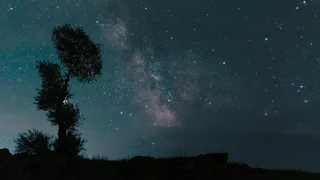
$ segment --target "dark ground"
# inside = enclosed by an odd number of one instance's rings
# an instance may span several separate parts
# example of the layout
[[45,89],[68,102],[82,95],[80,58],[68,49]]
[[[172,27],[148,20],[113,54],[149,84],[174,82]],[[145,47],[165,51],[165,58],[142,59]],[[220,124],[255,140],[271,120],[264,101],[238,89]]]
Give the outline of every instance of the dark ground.
[[[203,180],[207,179],[224,180],[236,180],[240,179],[253,180],[257,179],[266,180],[320,180],[320,174],[311,173],[300,171],[290,171],[268,170],[257,168],[252,168],[244,164],[241,164],[228,162],[228,157],[226,153],[213,154],[201,155],[194,157],[182,157],[164,158],[156,159],[152,157],[144,157],[140,156],[132,158],[128,160],[110,161],[102,159],[97,159],[93,160],[87,159],[74,159],[69,162],[67,170],[63,171],[61,167],[63,166],[64,157],[58,156],[53,158],[43,157],[38,157],[30,156],[31,160],[24,157],[17,160],[12,155],[11,161],[2,159],[0,174],[0,180],[18,180],[29,179],[42,180],[44,179],[49,180],[53,179],[84,180],[90,179],[95,180],[107,179],[124,180],[178,180],[182,179],[189,180]],[[34,163],[29,163],[30,160]]]

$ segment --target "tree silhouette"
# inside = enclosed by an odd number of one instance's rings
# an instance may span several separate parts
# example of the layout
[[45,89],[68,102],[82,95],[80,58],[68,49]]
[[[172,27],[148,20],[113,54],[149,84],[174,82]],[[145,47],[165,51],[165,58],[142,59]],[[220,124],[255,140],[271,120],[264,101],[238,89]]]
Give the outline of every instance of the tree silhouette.
[[35,98],[35,103],[39,110],[47,111],[48,121],[53,125],[58,127],[58,136],[56,144],[56,151],[63,153],[67,153],[68,129],[73,136],[69,137],[78,137],[80,134],[73,134],[76,127],[80,125],[81,121],[81,117],[77,105],[72,105],[69,101],[72,97],[69,84],[71,78],[76,77],[81,83],[89,83],[94,80],[96,80],[96,77],[101,75],[102,63],[100,49],[100,45],[94,43],[81,27],[72,28],[70,24],[61,25],[53,29],[52,39],[56,48],[60,63],[55,63],[43,61],[37,61],[37,64],[36,68],[38,71],[42,80],[41,89],[37,89],[38,94]]
[[50,135],[43,132],[35,129],[31,130],[29,128],[28,132],[19,133],[18,136],[19,137],[13,141],[16,143],[15,149],[15,153],[26,153],[34,155],[35,154],[39,154],[50,150],[50,142],[52,137]]

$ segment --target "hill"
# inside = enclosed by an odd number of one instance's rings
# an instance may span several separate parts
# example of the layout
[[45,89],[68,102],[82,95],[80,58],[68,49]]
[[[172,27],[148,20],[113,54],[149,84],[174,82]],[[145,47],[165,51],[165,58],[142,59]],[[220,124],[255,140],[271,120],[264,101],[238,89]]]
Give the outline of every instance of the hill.
[[18,154],[13,155],[6,153],[0,153],[0,180],[6,180],[41,179],[52,180],[62,179],[75,180],[94,179],[136,180],[178,180],[182,179],[191,180],[214,179],[221,180],[236,180],[240,179],[253,180],[257,179],[266,180],[320,180],[320,174],[311,173],[300,171],[289,171],[267,170],[259,168],[252,168],[244,164],[241,164],[228,162],[228,153],[217,153],[188,157],[158,158],[139,156],[124,160],[112,161],[100,159],[95,160],[80,158],[75,158],[71,159],[66,156],[55,153],[50,153],[38,155]]

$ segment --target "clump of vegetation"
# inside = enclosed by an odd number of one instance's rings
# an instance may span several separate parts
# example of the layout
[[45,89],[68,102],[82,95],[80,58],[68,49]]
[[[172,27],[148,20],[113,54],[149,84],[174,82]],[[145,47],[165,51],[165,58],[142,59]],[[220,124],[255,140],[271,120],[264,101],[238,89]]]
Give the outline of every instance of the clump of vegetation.
[[28,130],[28,132],[19,133],[18,136],[19,137],[13,141],[16,143],[15,149],[15,153],[25,153],[32,154],[32,155],[41,153],[46,151],[51,150],[51,144],[52,136],[39,130],[33,129],[32,130]]
[[106,160],[107,160],[109,159],[105,156],[98,154],[96,154],[92,156],[91,160],[103,160],[101,161]]

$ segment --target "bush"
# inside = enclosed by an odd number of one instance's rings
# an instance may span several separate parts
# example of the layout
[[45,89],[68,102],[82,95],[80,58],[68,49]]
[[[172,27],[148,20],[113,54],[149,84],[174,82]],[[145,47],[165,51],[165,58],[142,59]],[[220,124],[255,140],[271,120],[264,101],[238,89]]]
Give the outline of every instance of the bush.
[[16,143],[15,149],[15,153],[28,153],[33,155],[34,154],[38,154],[43,152],[48,151],[51,149],[50,143],[52,138],[50,135],[43,132],[39,130],[34,129],[30,130],[29,128],[28,132],[19,133],[18,136],[19,137],[13,141]]

